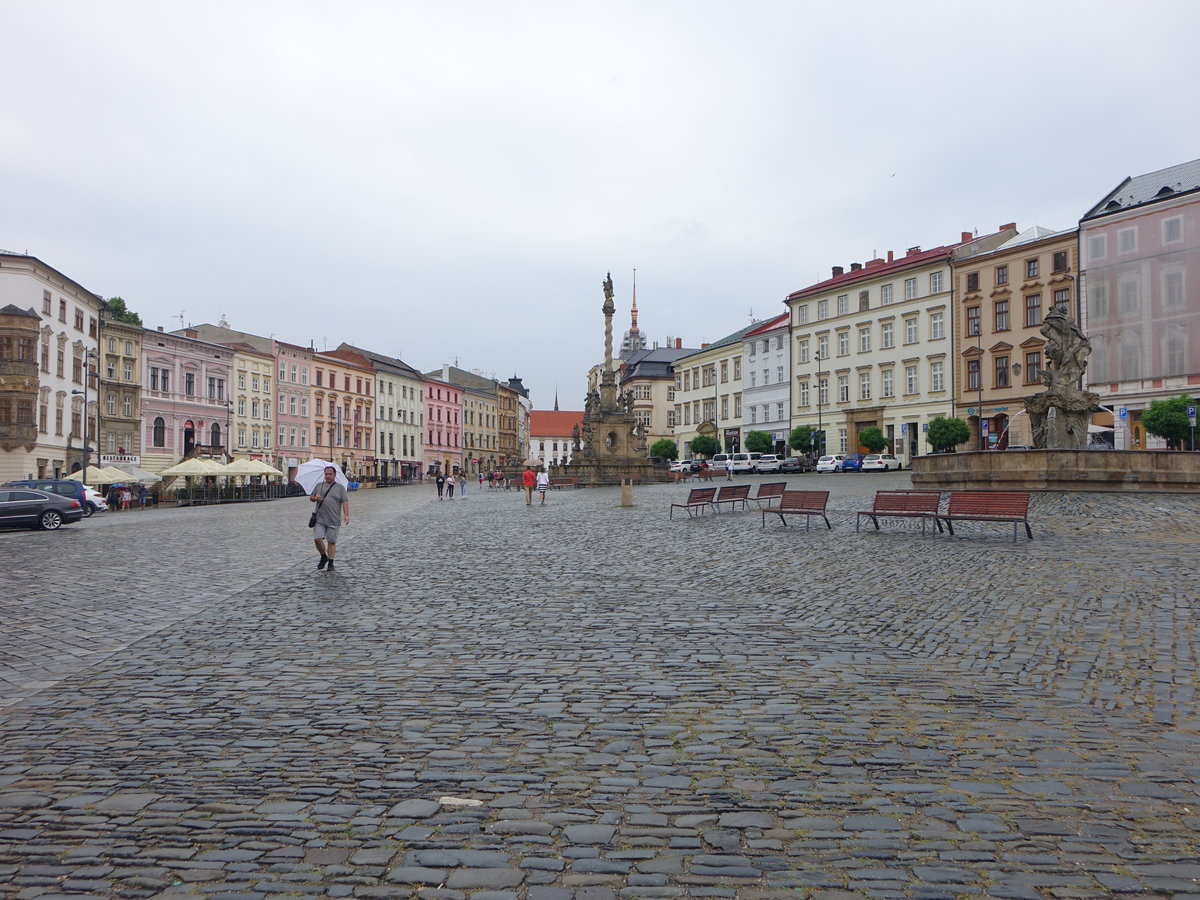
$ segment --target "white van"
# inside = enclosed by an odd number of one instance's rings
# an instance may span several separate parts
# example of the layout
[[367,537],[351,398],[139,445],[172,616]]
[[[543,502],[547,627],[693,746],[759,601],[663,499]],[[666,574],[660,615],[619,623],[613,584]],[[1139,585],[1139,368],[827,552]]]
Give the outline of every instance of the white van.
[[726,470],[726,463],[730,456],[728,453],[716,453],[710,461],[710,467],[722,471]]
[[757,457],[761,454],[739,453],[732,454],[734,472],[753,472],[755,469],[755,464],[757,460],[751,457]]

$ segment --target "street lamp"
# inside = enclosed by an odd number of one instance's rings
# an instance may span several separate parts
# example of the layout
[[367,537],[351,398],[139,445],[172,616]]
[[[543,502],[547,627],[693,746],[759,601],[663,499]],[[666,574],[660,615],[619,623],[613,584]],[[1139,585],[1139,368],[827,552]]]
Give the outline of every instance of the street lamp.
[[818,451],[816,455],[823,455],[824,445],[824,437],[822,423],[823,372],[821,365],[828,357],[818,349],[815,354],[815,360],[818,364],[817,379],[818,422],[817,439],[816,437]]
[[977,365],[978,411],[978,429],[979,451],[987,450],[986,444],[983,403],[983,354],[981,342],[981,327],[977,339],[977,346],[979,353]]
[[82,391],[72,390],[72,395],[83,395],[83,463],[81,479],[86,479],[89,462],[90,441],[89,434],[88,388],[90,365],[90,360],[98,360],[98,353],[94,350],[90,349],[85,352],[83,362],[83,379],[84,387]]

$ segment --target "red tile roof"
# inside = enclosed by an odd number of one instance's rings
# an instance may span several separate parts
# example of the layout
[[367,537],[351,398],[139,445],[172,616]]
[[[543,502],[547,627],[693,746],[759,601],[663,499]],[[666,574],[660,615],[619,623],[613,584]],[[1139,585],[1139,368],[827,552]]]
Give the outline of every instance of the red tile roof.
[[532,410],[530,414],[530,436],[570,436],[575,425],[582,427],[584,411]]
[[960,241],[954,243],[900,257],[888,262],[865,266],[857,271],[846,271],[842,274],[790,293],[786,299],[790,300],[822,293],[864,280],[873,279],[891,272],[899,272],[940,258],[949,259],[953,250],[971,241]]

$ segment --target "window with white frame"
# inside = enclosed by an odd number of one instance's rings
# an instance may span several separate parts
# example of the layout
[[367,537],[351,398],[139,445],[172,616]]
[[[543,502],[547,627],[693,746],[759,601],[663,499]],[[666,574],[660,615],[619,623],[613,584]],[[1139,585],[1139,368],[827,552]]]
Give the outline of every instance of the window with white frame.
[[246,402],[244,398],[239,398],[237,405],[237,415],[240,417],[245,417],[246,413]]
[[115,416],[116,408],[116,396],[111,393],[107,395],[106,402],[106,411],[109,416]]
[[246,384],[246,378],[244,373],[239,373],[237,379],[237,385],[239,390],[245,390]]
[[765,368],[762,371],[762,384],[766,385],[770,383],[770,374],[769,369]]
[[784,419],[784,403],[778,400],[775,405],[775,420],[779,421]]
[[845,356],[849,354],[849,331],[841,331],[837,333],[838,347],[838,356]]
[[893,301],[893,285],[889,283],[881,286],[880,290],[881,294],[881,305],[890,305]]
[[819,300],[817,304],[817,316],[818,320],[823,320],[829,318],[829,302],[828,298],[823,300]]
[[944,361],[932,361],[930,368],[930,390],[934,392],[939,392],[944,391]]
[[838,316],[845,315],[849,312],[849,303],[847,294],[843,294],[837,296],[837,312]]
[[817,351],[819,360],[824,360],[829,358],[829,339],[827,335],[823,335],[818,338],[818,349]]
[[930,314],[930,336],[932,340],[937,340],[945,337],[944,322],[945,324],[945,314],[941,310]]
[[122,412],[125,417],[130,417],[133,413],[133,404],[132,397],[128,396],[125,396],[122,401]]
[[871,377],[869,372],[859,372],[859,400],[871,400]]
[[303,417],[308,417],[308,398],[304,396],[301,397],[300,415]]
[[776,383],[779,383],[785,381],[785,371],[783,365],[778,365],[776,368]]
[[286,378],[287,364],[280,360],[278,369],[279,373],[279,380],[282,381]]
[[246,445],[246,432],[244,428],[238,428],[238,445],[244,448]]
[[284,395],[280,394],[278,398],[278,411],[281,415],[285,413],[286,409],[286,399]]
[[1089,237],[1088,242],[1088,250],[1089,262],[1104,259],[1107,254],[1107,234],[1100,234]]
[[917,298],[917,279],[914,277],[905,280],[905,300]]
[[1129,253],[1136,252],[1137,248],[1137,233],[1136,226],[1125,228],[1118,231],[1118,253]]
[[800,363],[809,363],[809,340],[800,340],[798,347],[798,355]]
[[843,374],[838,376],[837,380],[838,402],[844,403],[849,401],[849,394],[848,375]]
[[828,379],[823,377],[818,380],[818,405],[824,405],[828,403]]
[[1176,217],[1162,220],[1162,240],[1163,244],[1172,244],[1182,241],[1183,237],[1183,222],[1182,217]]
[[799,383],[799,407],[803,408],[810,406],[810,385],[808,381],[803,381]]
[[798,307],[798,319],[800,324],[807,324],[809,321],[809,308],[807,304],[804,304]]
[[757,409],[756,405],[752,404],[749,406],[750,420],[750,424],[757,424]]
[[871,348],[871,332],[869,327],[861,327],[858,334],[859,338],[859,352],[870,352]]
[[941,271],[936,271],[929,274],[930,294],[937,294],[942,292],[943,274]]
[[905,367],[906,389],[906,394],[916,394],[918,391],[918,370],[916,365],[908,365]]
[[749,375],[750,387],[757,387],[757,370],[750,370]]
[[882,347],[886,349],[894,347],[894,322],[884,322],[881,327],[882,337]]
[[889,398],[894,396],[894,370],[887,368],[882,371],[882,396]]
[[904,320],[905,324],[905,344],[915,344],[918,340],[918,320],[915,316]]
[[839,428],[839,452],[843,453],[847,452],[848,446],[848,437],[846,428]]

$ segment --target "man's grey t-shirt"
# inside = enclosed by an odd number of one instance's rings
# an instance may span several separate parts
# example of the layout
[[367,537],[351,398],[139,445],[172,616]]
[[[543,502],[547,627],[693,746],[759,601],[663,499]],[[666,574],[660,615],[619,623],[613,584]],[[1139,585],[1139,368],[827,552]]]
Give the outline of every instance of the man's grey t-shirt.
[[345,487],[336,481],[333,485],[326,485],[322,483],[315,492],[319,496],[324,496],[324,501],[318,503],[317,524],[335,527],[340,526],[342,521],[342,503],[347,500],[347,492]]

